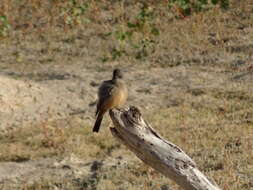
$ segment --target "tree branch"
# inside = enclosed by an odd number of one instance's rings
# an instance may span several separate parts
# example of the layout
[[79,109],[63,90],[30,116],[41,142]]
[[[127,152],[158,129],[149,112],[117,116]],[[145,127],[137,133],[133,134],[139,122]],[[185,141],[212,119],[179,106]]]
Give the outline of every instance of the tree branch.
[[114,136],[124,144],[133,152],[145,163],[149,165],[156,170],[175,181],[179,185],[183,188],[187,190],[220,190],[218,186],[207,179],[198,169],[195,162],[185,153],[179,147],[172,143],[166,140],[157,133],[149,124],[144,121],[138,108],[134,107],[127,108],[118,110],[114,109],[110,111],[110,115],[113,122],[115,128],[111,128],[111,131]]

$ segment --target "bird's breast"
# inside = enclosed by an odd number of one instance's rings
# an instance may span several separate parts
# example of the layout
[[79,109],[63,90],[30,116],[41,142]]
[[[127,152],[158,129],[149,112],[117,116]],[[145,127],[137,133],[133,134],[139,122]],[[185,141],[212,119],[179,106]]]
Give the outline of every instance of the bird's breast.
[[124,105],[127,99],[128,94],[126,86],[123,84],[122,84],[116,88],[115,91],[114,96],[113,107],[118,107],[118,108]]

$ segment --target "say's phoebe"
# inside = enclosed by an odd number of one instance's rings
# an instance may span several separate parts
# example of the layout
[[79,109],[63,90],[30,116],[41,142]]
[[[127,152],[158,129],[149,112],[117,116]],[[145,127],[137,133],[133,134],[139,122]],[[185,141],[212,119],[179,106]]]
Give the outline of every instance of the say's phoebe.
[[113,74],[113,76],[111,80],[103,81],[103,82],[100,86],[98,92],[98,100],[96,112],[96,120],[95,124],[93,128],[93,132],[98,132],[105,112],[113,108],[119,108],[123,106],[125,104],[128,94],[127,88],[125,82],[123,81],[123,77],[122,72],[118,69],[114,69]]

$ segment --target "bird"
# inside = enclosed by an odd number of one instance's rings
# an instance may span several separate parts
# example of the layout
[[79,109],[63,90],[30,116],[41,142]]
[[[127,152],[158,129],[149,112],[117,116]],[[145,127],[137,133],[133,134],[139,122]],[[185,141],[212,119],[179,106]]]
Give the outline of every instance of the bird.
[[126,84],[123,78],[123,75],[120,69],[114,69],[113,72],[112,78],[111,80],[103,81],[98,90],[98,99],[95,116],[96,116],[96,120],[93,128],[93,132],[99,132],[100,127],[104,114],[109,110],[115,108],[121,108],[126,102],[128,96],[128,92]]

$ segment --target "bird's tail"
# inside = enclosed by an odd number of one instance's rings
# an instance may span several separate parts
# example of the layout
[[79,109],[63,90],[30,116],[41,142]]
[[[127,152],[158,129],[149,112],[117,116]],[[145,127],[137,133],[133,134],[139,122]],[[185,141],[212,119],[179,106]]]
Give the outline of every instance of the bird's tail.
[[99,132],[99,129],[103,118],[103,114],[99,112],[99,113],[96,120],[95,124],[93,128],[93,132]]

